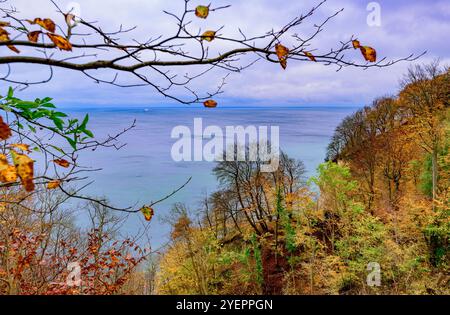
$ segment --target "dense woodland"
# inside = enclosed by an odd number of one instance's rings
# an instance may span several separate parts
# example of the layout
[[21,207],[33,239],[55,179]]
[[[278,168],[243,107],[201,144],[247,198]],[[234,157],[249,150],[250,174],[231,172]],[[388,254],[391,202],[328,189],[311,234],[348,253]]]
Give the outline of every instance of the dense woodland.
[[[74,211],[65,206],[66,196],[52,189],[61,184],[50,181],[45,189],[29,197],[27,191],[17,186],[2,185],[0,211],[0,293],[5,294],[449,294],[450,178],[449,126],[450,72],[436,63],[411,67],[404,79],[398,95],[382,97],[343,120],[337,128],[329,146],[326,161],[318,167],[316,177],[306,179],[304,164],[282,153],[279,170],[273,173],[261,173],[259,162],[241,161],[218,162],[213,170],[221,189],[205,197],[200,208],[196,205],[175,204],[167,221],[172,227],[170,243],[157,253],[139,247],[140,234],[125,238],[119,231],[124,218],[100,203],[87,200]],[[68,286],[69,264],[75,261],[81,264],[81,286]],[[2,150],[14,150],[16,166],[22,181],[26,180],[18,151],[29,149],[15,144],[13,149],[6,146]],[[379,264],[381,277],[380,285],[370,285],[367,281],[372,263]],[[90,225],[78,228],[75,218],[77,210],[89,213]],[[6,156],[2,154],[2,177],[9,176]],[[2,140],[10,136],[8,126],[2,122],[1,129]]]

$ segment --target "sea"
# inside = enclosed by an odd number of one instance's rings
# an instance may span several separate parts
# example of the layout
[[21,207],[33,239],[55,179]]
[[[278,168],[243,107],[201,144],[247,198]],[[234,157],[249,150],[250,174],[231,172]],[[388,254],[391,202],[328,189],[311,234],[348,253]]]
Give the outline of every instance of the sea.
[[[135,123],[135,127],[122,134],[115,143],[117,147],[103,148],[81,152],[78,163],[97,171],[87,172],[84,183],[93,182],[81,192],[86,196],[107,198],[111,205],[118,208],[134,207],[136,209],[166,196],[192,178],[190,182],[179,192],[154,207],[155,217],[149,222],[145,221],[141,213],[127,214],[120,232],[122,236],[140,235],[140,242],[154,250],[164,247],[170,236],[170,225],[167,221],[172,207],[175,203],[184,203],[195,215],[203,198],[217,189],[219,185],[212,172],[216,162],[198,161],[174,161],[171,154],[172,148],[177,139],[171,137],[173,129],[178,126],[186,126],[193,132],[192,137],[203,137],[194,133],[194,119],[202,118],[203,128],[214,125],[226,130],[226,126],[278,126],[280,135],[280,148],[293,158],[302,160],[306,166],[307,176],[313,176],[318,165],[324,161],[327,147],[335,129],[344,117],[356,111],[358,107],[329,106],[254,107],[219,107],[212,109],[193,107],[120,107],[70,108],[63,110],[71,116],[82,118],[85,114],[89,114],[89,128],[94,134],[96,139],[101,140],[119,133]],[[76,219],[81,226],[88,223],[82,200],[73,200],[66,205],[78,209]],[[115,211],[116,216],[125,216],[121,211]]]

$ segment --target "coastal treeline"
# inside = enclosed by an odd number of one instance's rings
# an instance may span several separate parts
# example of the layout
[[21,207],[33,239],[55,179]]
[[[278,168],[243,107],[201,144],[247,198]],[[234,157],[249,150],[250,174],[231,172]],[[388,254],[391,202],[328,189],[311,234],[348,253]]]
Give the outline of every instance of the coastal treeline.
[[326,162],[318,167],[316,176],[306,180],[304,164],[282,153],[279,171],[272,173],[261,173],[259,162],[219,162],[214,171],[221,188],[205,198],[200,209],[192,205],[177,204],[173,207],[171,244],[159,260],[155,292],[161,294],[449,294],[449,285],[450,185],[449,122],[450,74],[448,69],[434,63],[412,67],[405,76],[398,95],[378,98],[370,105],[345,118],[337,128],[328,148]]

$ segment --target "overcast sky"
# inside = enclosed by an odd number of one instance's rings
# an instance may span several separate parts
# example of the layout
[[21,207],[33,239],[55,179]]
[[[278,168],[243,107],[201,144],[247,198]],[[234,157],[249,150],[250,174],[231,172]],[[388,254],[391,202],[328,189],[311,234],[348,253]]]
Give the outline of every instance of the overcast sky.
[[[332,66],[328,67],[319,64],[290,61],[285,71],[278,65],[261,60],[240,74],[232,74],[228,77],[225,93],[216,98],[221,103],[231,105],[249,104],[260,105],[360,105],[369,103],[377,96],[396,93],[399,79],[410,64],[402,63],[388,68],[364,70],[344,67],[339,73]],[[439,57],[444,64],[450,64],[450,43],[448,39],[450,32],[450,1],[403,0],[397,1],[387,0],[377,1],[381,9],[381,26],[370,26],[367,22],[369,1],[329,0],[310,21],[296,30],[300,35],[312,32],[311,23],[317,22],[341,8],[345,8],[343,12],[330,22],[323,32],[314,42],[314,47],[323,52],[350,38],[354,34],[364,44],[376,47],[379,57],[393,59],[407,56],[411,53],[419,54],[426,50],[428,54],[418,62],[426,62]],[[264,33],[272,28],[276,29],[296,16],[306,12],[319,1],[229,0],[216,0],[200,1],[194,0],[190,7],[211,2],[213,7],[231,3],[231,8],[211,14],[207,20],[201,20],[193,17],[192,29],[214,29],[225,26],[221,33],[228,37],[236,35],[238,28],[250,36]],[[166,10],[176,13],[182,11],[184,0],[135,0],[121,1],[117,0],[99,1],[78,0],[81,15],[86,21],[97,21],[106,30],[116,30],[120,24],[139,27],[129,36],[143,41],[151,37],[172,34],[174,29],[174,20],[161,12]],[[84,106],[126,105],[152,106],[165,105],[168,101],[149,87],[126,89],[93,83],[81,74],[58,69],[51,83],[30,88],[20,93],[24,97],[53,96],[58,104],[65,106]],[[12,0],[8,1],[17,8],[22,18],[53,17],[58,23],[63,23],[49,0]],[[14,67],[17,78],[36,78],[47,73],[45,68],[30,66]],[[219,82],[223,72],[217,71],[207,77],[196,82],[194,88],[201,90],[211,89]],[[218,41],[207,44],[223,52],[228,46]],[[73,1],[55,0],[62,9]],[[288,36],[282,40],[288,46],[295,42]],[[1,47],[0,54],[10,53],[5,47]],[[355,53],[349,57],[355,60],[362,57]],[[126,83],[132,78],[123,77]],[[192,69],[182,69],[183,73]]]

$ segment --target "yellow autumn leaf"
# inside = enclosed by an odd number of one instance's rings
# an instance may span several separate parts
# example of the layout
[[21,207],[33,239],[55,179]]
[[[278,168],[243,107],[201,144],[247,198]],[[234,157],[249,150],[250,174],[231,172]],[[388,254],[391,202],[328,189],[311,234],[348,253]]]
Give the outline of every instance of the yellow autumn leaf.
[[17,174],[16,167],[12,165],[8,165],[6,168],[1,171],[0,172],[0,182],[7,183],[15,182],[17,179]]
[[208,17],[209,13],[209,6],[206,6],[200,5],[196,7],[195,11],[195,15],[200,18],[205,19]]
[[4,28],[0,27],[0,41],[9,41],[9,34]]
[[51,19],[47,18],[43,19],[39,18],[35,18],[34,20],[26,20],[31,24],[36,24],[40,26],[48,31],[52,33],[54,33],[56,29],[56,25],[55,24]]
[[70,42],[65,38],[59,35],[55,34],[47,33],[47,35],[57,47],[61,50],[70,51],[72,50],[72,46]]
[[215,38],[215,36],[216,32],[214,31],[206,31],[201,35],[201,39],[204,40],[208,41],[209,42],[213,41]]
[[16,144],[11,144],[10,147],[20,149],[21,151],[30,152],[31,152],[29,148],[29,145],[21,143],[14,143]]
[[360,48],[361,52],[363,55],[366,61],[372,62],[376,62],[376,50],[371,47],[367,46],[361,46]]
[[280,44],[276,44],[275,46],[275,50],[281,65],[283,69],[286,69],[287,65],[287,57],[289,53],[289,49],[284,46]]
[[11,151],[18,176],[20,177],[22,184],[27,192],[30,192],[34,190],[34,184],[33,180],[34,176],[34,162],[31,158],[26,155],[16,153],[15,151]]
[[9,164],[7,160],[7,159],[6,155],[2,154],[0,154],[0,171],[1,171],[6,168]]
[[217,107],[218,103],[216,101],[212,100],[208,100],[203,103],[206,108],[213,108]]
[[[0,41],[5,42],[10,41],[9,34],[6,30],[1,27],[0,28]],[[21,53],[20,52],[15,46],[11,45],[7,45],[8,48],[13,51],[17,53]]]
[[143,214],[144,216],[146,221],[151,221],[154,215],[154,211],[151,207],[145,206],[143,206],[140,210]]
[[[9,163],[8,163],[6,155],[2,154],[0,154],[0,173],[7,169],[9,167]],[[1,180],[2,182],[4,181],[2,180]]]
[[47,188],[51,190],[51,189],[55,189],[59,187],[61,183],[61,181],[59,180],[53,180],[49,182],[48,181]]
[[308,52],[305,52],[305,56],[307,57],[312,61],[317,62],[316,58],[315,57],[312,53]]

